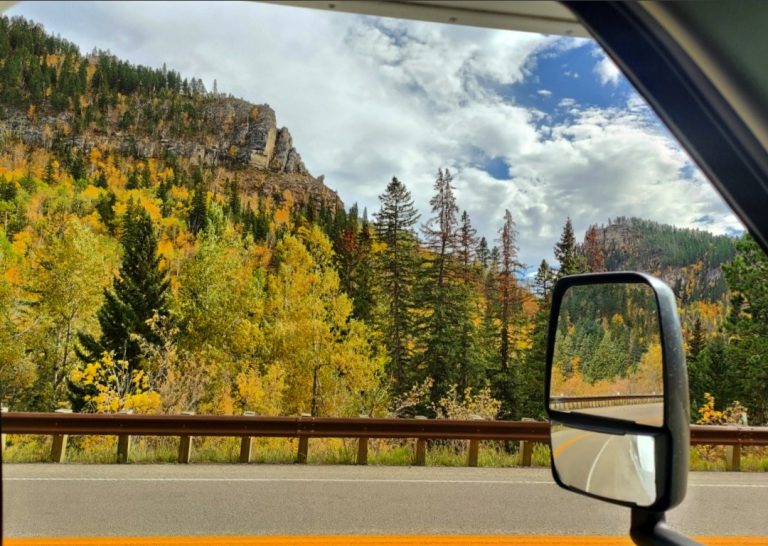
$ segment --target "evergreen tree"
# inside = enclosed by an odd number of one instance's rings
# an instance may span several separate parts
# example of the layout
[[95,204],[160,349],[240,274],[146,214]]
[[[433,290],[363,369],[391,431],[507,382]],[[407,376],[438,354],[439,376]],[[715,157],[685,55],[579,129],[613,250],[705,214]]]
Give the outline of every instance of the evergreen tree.
[[43,177],[44,182],[49,185],[53,184],[54,180],[55,180],[54,176],[55,172],[54,170],[53,161],[49,159],[49,161],[47,162]]
[[[768,359],[768,258],[751,236],[745,235],[737,244],[737,255],[732,261],[722,267],[732,294],[731,309],[726,322],[726,330],[729,340],[724,361],[720,366],[729,366],[724,370],[712,370],[712,374],[718,381],[719,392],[712,394],[724,404],[729,404],[740,391],[739,399],[750,411],[752,424],[763,424],[768,422],[768,399],[765,395],[768,391],[768,367],[764,366]],[[728,383],[737,385],[735,392],[725,392]]]
[[240,196],[240,189],[238,180],[235,178],[228,186],[227,211],[231,218],[236,222],[240,222],[242,211],[242,206]]
[[512,328],[520,308],[519,294],[520,288],[517,281],[517,274],[521,266],[518,260],[517,233],[516,226],[509,210],[505,210],[504,223],[500,231],[499,272],[497,276],[497,293],[499,304],[499,367],[495,372],[492,381],[494,388],[494,396],[503,403],[499,415],[503,418],[514,418],[516,412],[515,407],[517,397],[516,370],[511,367],[510,340]]
[[505,210],[504,223],[500,231],[500,240],[501,244],[500,255],[500,269],[498,277],[498,296],[500,304],[500,361],[502,373],[508,369],[510,358],[509,350],[510,340],[510,330],[514,312],[516,311],[515,307],[518,303],[518,285],[516,276],[522,264],[518,261],[517,232],[516,225],[509,210]]
[[560,240],[555,246],[554,254],[560,265],[559,276],[564,276],[586,272],[586,261],[576,248],[575,237],[572,223],[570,218],[567,218]]
[[421,278],[419,307],[427,311],[422,325],[424,350],[420,366],[433,381],[430,397],[433,404],[437,404],[451,386],[459,381],[460,368],[467,366],[461,363],[463,323],[469,319],[468,299],[457,276],[460,272],[458,211],[452,185],[452,178],[449,171],[440,169],[434,185],[435,194],[430,201],[433,215],[422,227],[424,245],[429,252]]
[[458,390],[461,394],[469,386],[477,387],[483,371],[481,360],[476,353],[478,344],[476,328],[473,322],[470,303],[476,294],[477,282],[475,267],[475,251],[478,244],[476,236],[476,231],[472,225],[468,213],[463,211],[458,232],[458,249],[457,256],[460,268],[459,283],[459,297],[457,303],[464,303],[466,308],[461,319],[461,332],[459,341],[458,382]]
[[106,175],[104,171],[100,170],[98,175],[94,184],[95,186],[103,189],[107,189],[108,187],[108,183]]
[[487,241],[485,237],[481,237],[476,250],[476,257],[483,271],[489,267],[490,252]]
[[690,337],[688,345],[689,346],[688,355],[689,362],[696,360],[703,349],[706,345],[706,340],[705,340],[701,317],[697,316],[694,322],[694,325]]
[[375,228],[378,240],[383,246],[377,258],[377,280],[384,304],[384,309],[378,318],[390,360],[389,367],[394,392],[401,393],[406,391],[411,387],[409,369],[411,353],[412,320],[410,312],[413,306],[413,295],[412,290],[417,274],[419,260],[417,239],[413,229],[419,217],[410,194],[403,183],[394,176],[383,194],[379,196],[381,208],[375,215]]
[[549,298],[557,276],[556,272],[552,270],[546,260],[542,260],[534,279],[533,289],[535,294],[540,298],[542,302],[549,302]]
[[373,292],[374,272],[371,261],[373,256],[372,251],[373,236],[372,232],[372,228],[366,220],[364,220],[358,235],[358,259],[356,268],[352,294],[353,302],[353,316],[360,320],[368,322],[372,320],[375,301]]
[[96,203],[95,207],[103,224],[106,226],[110,234],[114,235],[116,228],[114,207],[117,201],[116,196],[113,191],[107,191],[107,193],[100,197]]
[[191,206],[187,221],[188,228],[192,233],[196,235],[206,227],[207,209],[206,192],[203,183],[198,183],[195,187],[192,198]]
[[140,183],[140,178],[138,174],[135,169],[132,169],[127,180],[125,188],[129,190],[139,189],[141,184]]
[[77,349],[78,356],[85,362],[96,362],[104,352],[111,352],[117,358],[128,361],[130,369],[141,368],[142,351],[140,339],[157,345],[160,341],[147,323],[154,315],[167,316],[168,312],[167,293],[168,281],[160,266],[160,261],[157,252],[157,237],[151,220],[144,208],[130,201],[123,220],[123,232],[122,239],[123,255],[118,276],[113,280],[112,288],[105,291],[105,300],[97,315],[102,335],[97,341],[93,336],[80,333],[78,337],[81,347]]

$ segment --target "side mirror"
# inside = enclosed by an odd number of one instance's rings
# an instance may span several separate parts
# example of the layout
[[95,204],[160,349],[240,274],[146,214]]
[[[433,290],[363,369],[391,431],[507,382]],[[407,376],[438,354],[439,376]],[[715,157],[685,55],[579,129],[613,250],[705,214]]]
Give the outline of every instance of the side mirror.
[[[689,454],[689,403],[683,339],[674,294],[668,286],[656,278],[640,273],[621,272],[570,276],[560,279],[554,288],[548,339],[546,400],[551,426],[551,460],[554,479],[563,488],[605,501],[633,508],[633,539],[639,544],[695,544],[664,526],[664,512],[680,503],[686,494]],[[667,542],[657,540],[662,534]]]

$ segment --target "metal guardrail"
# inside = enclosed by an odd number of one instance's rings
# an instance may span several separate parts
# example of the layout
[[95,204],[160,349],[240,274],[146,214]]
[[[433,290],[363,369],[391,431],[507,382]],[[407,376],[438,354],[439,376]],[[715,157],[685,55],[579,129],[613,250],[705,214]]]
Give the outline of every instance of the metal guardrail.
[[571,409],[594,408],[623,405],[628,405],[645,404],[654,402],[663,403],[663,395],[659,394],[632,394],[630,395],[606,395],[592,396],[560,397],[554,396],[550,397],[550,407],[557,409]]
[[[241,437],[240,462],[250,462],[253,437],[293,437],[299,439],[297,462],[306,462],[309,438],[358,438],[357,464],[366,464],[369,438],[412,438],[417,440],[414,464],[425,465],[426,440],[449,439],[470,440],[467,465],[476,467],[480,440],[521,441],[521,464],[530,467],[533,443],[549,443],[549,426],[548,422],[419,419],[277,417],[249,416],[90,414],[56,413],[3,412],[0,422],[3,434],[26,434],[53,435],[52,460],[60,463],[64,460],[68,435],[112,435],[119,436],[117,462],[127,462],[131,436],[180,436],[179,462],[189,462],[191,454],[191,436]],[[738,470],[742,446],[768,446],[768,427],[720,426],[691,425],[691,445],[729,445],[728,468]]]

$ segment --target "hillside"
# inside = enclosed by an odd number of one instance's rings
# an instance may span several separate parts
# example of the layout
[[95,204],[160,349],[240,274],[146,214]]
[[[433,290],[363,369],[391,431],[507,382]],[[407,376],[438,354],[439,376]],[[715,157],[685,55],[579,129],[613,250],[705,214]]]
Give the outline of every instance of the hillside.
[[660,277],[672,287],[683,303],[702,299],[712,301],[722,299],[728,287],[720,267],[736,255],[735,239],[729,237],[714,235],[709,232],[676,227],[636,218],[617,217],[606,225],[597,226],[598,241],[603,249],[606,269],[611,271],[626,270],[644,271]]
[[132,65],[106,52],[96,50],[83,56],[76,46],[62,39],[48,35],[40,25],[21,19],[0,18],[0,133],[5,148],[14,142],[21,142],[29,148],[47,150],[64,166],[88,157],[96,149],[100,154],[136,161],[155,160],[161,171],[166,165],[179,166],[190,172],[194,165],[210,172],[209,190],[224,190],[224,180],[237,176],[243,194],[273,195],[289,189],[298,202],[312,202],[315,207],[328,206],[333,209],[342,204],[337,195],[323,184],[323,177],[313,177],[303,163],[288,128],[278,127],[274,110],[267,104],[253,104],[214,91],[207,92],[201,79],[185,78],[173,70]]

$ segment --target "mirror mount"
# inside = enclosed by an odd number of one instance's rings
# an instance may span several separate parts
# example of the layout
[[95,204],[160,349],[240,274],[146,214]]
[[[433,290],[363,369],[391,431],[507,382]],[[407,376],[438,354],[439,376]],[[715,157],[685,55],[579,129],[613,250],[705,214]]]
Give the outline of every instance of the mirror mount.
[[694,541],[671,528],[666,523],[665,512],[650,511],[638,508],[633,508],[631,513],[630,536],[635,544],[639,546],[701,546],[699,542]]

